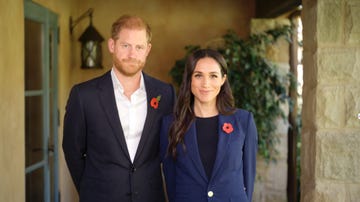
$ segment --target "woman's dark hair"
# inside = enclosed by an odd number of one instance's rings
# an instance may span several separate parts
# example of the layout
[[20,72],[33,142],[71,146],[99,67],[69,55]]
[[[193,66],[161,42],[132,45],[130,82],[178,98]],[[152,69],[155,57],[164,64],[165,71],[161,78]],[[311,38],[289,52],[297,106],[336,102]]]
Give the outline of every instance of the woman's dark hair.
[[[200,59],[208,57],[214,59],[220,65],[221,71],[221,75],[223,76],[227,75],[227,65],[225,60],[223,56],[218,52],[214,50],[210,49],[201,49],[195,51],[189,55],[186,61],[184,73],[182,82],[179,89],[177,103],[175,104],[174,115],[174,120],[170,128],[169,133],[169,141],[168,154],[172,156],[176,160],[177,153],[176,148],[179,143],[183,143],[185,134],[188,129],[195,118],[195,115],[193,111],[194,97],[191,91],[191,82],[193,73],[197,63]],[[216,101],[217,108],[220,114],[226,115],[234,113],[235,109],[234,104],[234,97],[233,97],[230,85],[227,79],[226,79],[223,85],[222,85]]]

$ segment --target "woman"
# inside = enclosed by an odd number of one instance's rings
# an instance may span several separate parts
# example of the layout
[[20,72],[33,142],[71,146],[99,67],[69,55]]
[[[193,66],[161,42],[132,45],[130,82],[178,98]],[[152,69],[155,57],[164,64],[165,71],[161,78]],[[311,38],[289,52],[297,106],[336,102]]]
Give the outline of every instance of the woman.
[[202,49],[194,52],[187,59],[182,83],[179,90],[179,96],[175,107],[174,114],[163,118],[160,137],[161,152],[163,163],[163,169],[169,202],[193,202],[212,201],[223,202],[227,201],[240,202],[251,202],[256,170],[257,136],[257,131],[251,112],[234,108],[234,100],[227,77],[227,67],[225,59],[217,51],[209,49]]

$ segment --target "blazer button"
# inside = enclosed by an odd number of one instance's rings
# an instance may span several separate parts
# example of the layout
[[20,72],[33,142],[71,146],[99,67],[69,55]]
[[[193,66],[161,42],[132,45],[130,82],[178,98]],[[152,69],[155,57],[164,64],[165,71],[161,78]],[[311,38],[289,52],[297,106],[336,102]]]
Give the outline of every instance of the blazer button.
[[214,193],[211,191],[208,192],[208,197],[213,197]]
[[133,174],[136,170],[135,166],[133,165],[132,164],[130,169],[132,173],[133,171]]

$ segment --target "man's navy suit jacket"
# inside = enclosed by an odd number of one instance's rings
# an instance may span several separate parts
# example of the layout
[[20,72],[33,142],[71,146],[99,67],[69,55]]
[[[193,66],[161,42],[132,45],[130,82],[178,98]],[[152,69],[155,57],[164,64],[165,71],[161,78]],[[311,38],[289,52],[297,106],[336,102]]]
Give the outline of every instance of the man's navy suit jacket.
[[[63,150],[68,167],[81,201],[86,202],[164,202],[164,196],[160,166],[159,147],[159,132],[162,117],[167,114],[171,113],[175,99],[175,95],[174,88],[169,84],[164,83],[143,73],[148,102],[146,118],[142,134],[133,163],[131,162],[118,113],[110,71],[99,77],[74,86],[72,89],[67,103],[64,124]],[[162,96],[156,109],[150,105],[151,99]]]
[[[177,156],[176,161],[167,154],[168,140],[168,131],[173,119],[172,115],[164,117],[161,128],[160,137],[160,146],[167,191],[168,197],[170,202],[206,202],[210,201],[215,202],[251,202],[256,172],[256,158],[258,141],[257,140],[257,130],[251,113],[244,110],[238,109],[234,115],[219,115],[218,128],[218,133],[219,137],[216,156],[211,177],[209,180],[206,174],[200,156],[197,141],[196,126],[194,121],[184,136],[184,146],[180,143],[177,147]],[[223,129],[224,123],[231,124],[233,131],[228,133]]]

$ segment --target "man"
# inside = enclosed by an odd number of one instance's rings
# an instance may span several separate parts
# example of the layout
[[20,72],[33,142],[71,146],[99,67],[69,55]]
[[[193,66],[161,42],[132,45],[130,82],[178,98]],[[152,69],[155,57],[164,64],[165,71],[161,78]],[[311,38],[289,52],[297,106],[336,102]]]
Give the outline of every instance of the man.
[[173,87],[147,75],[142,71],[151,48],[151,31],[149,25],[142,19],[136,16],[130,16],[126,15],[119,18],[112,26],[112,35],[108,42],[108,49],[112,55],[113,65],[111,70],[99,77],[74,86],[71,91],[66,108],[64,123],[64,129],[63,148],[66,161],[74,183],[79,194],[80,201],[85,202],[164,202],[164,196],[160,166],[159,151],[159,132],[161,118],[172,111],[175,100],[175,93]]

